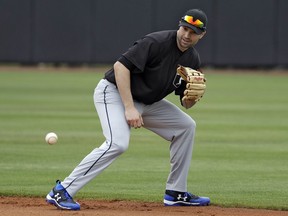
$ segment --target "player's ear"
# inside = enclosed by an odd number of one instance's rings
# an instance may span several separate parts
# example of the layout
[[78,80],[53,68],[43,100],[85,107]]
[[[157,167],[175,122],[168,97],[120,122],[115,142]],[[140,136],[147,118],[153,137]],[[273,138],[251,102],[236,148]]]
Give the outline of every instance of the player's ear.
[[206,31],[205,31],[201,33],[200,38],[201,40],[203,38],[206,33]]

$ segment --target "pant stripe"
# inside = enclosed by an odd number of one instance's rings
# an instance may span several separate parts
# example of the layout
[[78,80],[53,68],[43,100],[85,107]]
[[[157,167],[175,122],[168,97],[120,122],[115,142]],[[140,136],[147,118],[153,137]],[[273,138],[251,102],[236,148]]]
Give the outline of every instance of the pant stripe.
[[[106,113],[107,121],[109,126],[110,136],[110,141],[108,149],[95,161],[83,175],[84,176],[88,174],[89,172],[103,156],[109,151],[111,147],[113,142],[112,137],[113,139],[111,125],[110,123],[108,110],[107,106],[106,97],[106,91],[108,86],[106,86],[104,90],[104,101]],[[75,178],[66,188],[66,189],[72,185],[74,181],[75,181],[79,178]]]
[[84,174],[84,176],[89,172],[102,157],[109,151],[111,147],[113,142],[112,137],[113,137],[112,134],[111,123],[110,125],[108,110],[106,100],[106,90],[108,86],[106,86],[104,90],[104,101],[106,113],[107,121],[109,126],[110,136],[110,143],[108,149],[96,160],[93,164]]

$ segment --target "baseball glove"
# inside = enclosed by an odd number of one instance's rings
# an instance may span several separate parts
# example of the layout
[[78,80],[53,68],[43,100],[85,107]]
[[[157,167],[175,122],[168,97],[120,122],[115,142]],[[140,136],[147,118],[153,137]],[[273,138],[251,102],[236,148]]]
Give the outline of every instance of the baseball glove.
[[177,72],[187,84],[186,83],[186,88],[184,92],[184,95],[182,99],[182,103],[185,104],[190,101],[190,102],[193,101],[198,102],[203,96],[205,92],[206,86],[206,80],[204,76],[204,74],[199,71],[197,71],[188,67],[186,67],[179,65],[178,69],[177,67]]

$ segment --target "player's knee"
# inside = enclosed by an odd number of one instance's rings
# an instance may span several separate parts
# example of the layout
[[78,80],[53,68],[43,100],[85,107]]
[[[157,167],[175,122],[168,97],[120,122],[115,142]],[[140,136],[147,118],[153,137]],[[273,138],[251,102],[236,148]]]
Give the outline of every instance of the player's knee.
[[124,141],[120,142],[113,143],[113,149],[118,153],[116,154],[121,154],[128,150],[129,144],[129,142],[122,142]]
[[186,118],[184,123],[183,121],[183,124],[182,124],[185,129],[192,130],[194,131],[196,127],[196,122],[190,117],[191,118]]
[[195,119],[194,121],[191,117],[190,127],[193,128],[194,131],[196,127],[196,124]]

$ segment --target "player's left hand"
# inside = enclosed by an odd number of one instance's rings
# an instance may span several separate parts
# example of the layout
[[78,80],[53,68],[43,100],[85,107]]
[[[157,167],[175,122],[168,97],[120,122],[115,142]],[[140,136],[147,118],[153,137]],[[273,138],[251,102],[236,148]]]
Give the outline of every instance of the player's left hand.
[[191,107],[202,98],[205,92],[206,86],[206,80],[204,76],[204,74],[199,71],[197,71],[188,67],[185,67],[180,65],[177,69],[177,73],[187,82],[185,92],[184,90],[184,95],[182,99],[182,104],[185,108],[189,108]]

